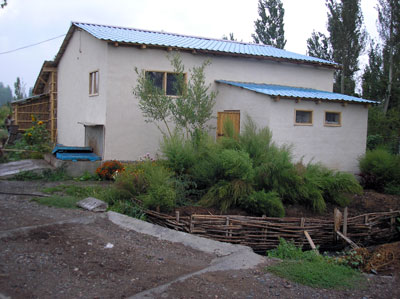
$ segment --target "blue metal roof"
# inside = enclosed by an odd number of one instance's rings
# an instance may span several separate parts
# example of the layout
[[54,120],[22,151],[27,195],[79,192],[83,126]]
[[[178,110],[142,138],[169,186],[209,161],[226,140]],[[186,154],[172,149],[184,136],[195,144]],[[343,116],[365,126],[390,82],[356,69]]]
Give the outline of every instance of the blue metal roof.
[[238,87],[253,91],[259,93],[271,96],[277,96],[293,98],[312,99],[328,100],[337,101],[355,102],[362,103],[377,103],[374,101],[368,100],[342,94],[330,92],[307,88],[302,88],[285,86],[277,85],[263,84],[249,83],[245,83],[230,81],[220,80],[216,80],[216,82]]
[[298,61],[338,67],[336,63],[321,59],[291,52],[265,45],[255,44],[208,38],[189,36],[177,34],[129,28],[111,26],[74,22],[72,24],[84,30],[98,39],[116,42],[138,44],[143,44],[156,46],[173,47],[183,49],[211,51],[232,54],[268,57]]

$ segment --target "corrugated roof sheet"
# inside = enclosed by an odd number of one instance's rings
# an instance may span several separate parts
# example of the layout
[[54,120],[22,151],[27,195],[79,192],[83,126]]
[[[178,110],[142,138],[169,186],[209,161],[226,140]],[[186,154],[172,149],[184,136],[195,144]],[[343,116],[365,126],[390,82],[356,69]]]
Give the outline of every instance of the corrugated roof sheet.
[[312,99],[328,100],[337,101],[355,102],[364,103],[377,103],[374,101],[368,100],[342,94],[330,92],[307,88],[302,88],[292,87],[277,85],[263,84],[249,83],[245,83],[230,81],[220,80],[216,80],[216,82],[238,87],[253,91],[259,93],[271,96],[277,96],[293,98]]
[[95,37],[99,39],[116,42],[126,43],[141,44],[170,47],[185,49],[211,51],[216,52],[245,55],[269,57],[313,63],[338,67],[336,63],[321,59],[291,52],[275,48],[271,46],[215,39],[182,35],[170,33],[111,26],[74,22],[72,24],[84,30]]

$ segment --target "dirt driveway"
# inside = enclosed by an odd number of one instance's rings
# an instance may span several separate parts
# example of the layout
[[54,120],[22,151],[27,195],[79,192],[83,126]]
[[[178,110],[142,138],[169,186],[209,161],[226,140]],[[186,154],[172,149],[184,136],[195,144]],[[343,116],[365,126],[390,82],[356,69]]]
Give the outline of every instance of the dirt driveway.
[[112,213],[96,214],[80,210],[59,209],[42,206],[30,201],[30,196],[10,195],[6,193],[34,193],[44,186],[40,183],[0,181],[0,298],[201,298],[344,298],[400,298],[400,291],[396,280],[390,277],[370,276],[364,290],[337,291],[314,289],[286,281],[266,272],[265,267],[271,260],[255,255],[247,248],[212,241],[168,230]]

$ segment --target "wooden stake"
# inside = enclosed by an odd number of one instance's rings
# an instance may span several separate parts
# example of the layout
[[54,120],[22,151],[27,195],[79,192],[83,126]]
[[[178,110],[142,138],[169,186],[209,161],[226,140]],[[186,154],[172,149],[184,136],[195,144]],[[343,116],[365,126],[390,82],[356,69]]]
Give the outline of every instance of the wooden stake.
[[344,209],[343,224],[343,235],[346,236],[347,236],[347,229],[348,213],[348,207],[345,207]]
[[313,250],[317,252],[319,255],[319,253],[313,241],[308,232],[309,231],[304,231],[304,234],[306,238],[312,249]]
[[180,215],[179,211],[176,211],[176,220],[179,224],[180,219]]
[[[391,225],[390,230],[393,231],[394,229],[395,223],[395,219],[393,215],[392,215],[390,219],[390,227]],[[390,209],[391,214],[393,211],[393,209]]]
[[336,234],[342,238],[354,249],[355,249],[359,248],[360,247],[351,240],[347,237],[343,235],[340,231],[336,231]]

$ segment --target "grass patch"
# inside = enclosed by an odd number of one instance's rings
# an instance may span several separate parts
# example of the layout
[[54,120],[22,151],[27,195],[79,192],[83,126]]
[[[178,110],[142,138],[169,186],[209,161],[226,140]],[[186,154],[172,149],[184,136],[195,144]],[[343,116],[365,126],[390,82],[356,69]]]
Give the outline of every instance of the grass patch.
[[138,219],[145,220],[145,214],[142,207],[132,200],[132,196],[129,192],[112,187],[90,186],[64,185],[59,185],[57,186],[43,189],[42,192],[52,195],[50,197],[40,198],[33,198],[32,200],[40,204],[60,208],[77,208],[76,203],[81,200],[87,197],[94,197],[109,203],[109,210],[124,214]]
[[65,185],[58,185],[60,186],[51,187],[43,189],[42,192],[51,195],[50,197],[46,197],[34,198],[31,200],[40,204],[60,208],[77,208],[76,203],[81,200],[87,197],[95,197],[99,199],[103,200],[106,189],[102,187],[98,186],[87,186]]
[[8,180],[25,181],[34,181],[36,180],[52,182],[59,181],[63,181],[71,179],[71,178],[66,172],[64,168],[60,167],[61,168],[51,169],[47,169],[42,172],[30,171],[24,171],[20,172]]
[[313,251],[303,251],[292,243],[288,242],[280,238],[280,243],[277,248],[268,252],[268,256],[283,259],[281,263],[268,267],[266,270],[276,275],[293,281],[298,283],[316,288],[332,288],[341,289],[361,287],[364,280],[362,274],[358,271],[343,265],[337,264],[334,259],[320,255]]
[[338,288],[338,289],[359,287],[361,285],[363,278],[361,273],[348,267],[327,262],[323,257],[319,260],[308,261],[306,260],[287,260],[275,265],[268,267],[267,270],[278,276],[291,280],[298,283],[316,288]]
[[32,199],[32,201],[34,201],[40,204],[52,207],[61,208],[67,208],[74,209],[79,208],[75,205],[81,199],[76,197],[70,196],[66,196],[54,195],[50,197],[37,197]]

